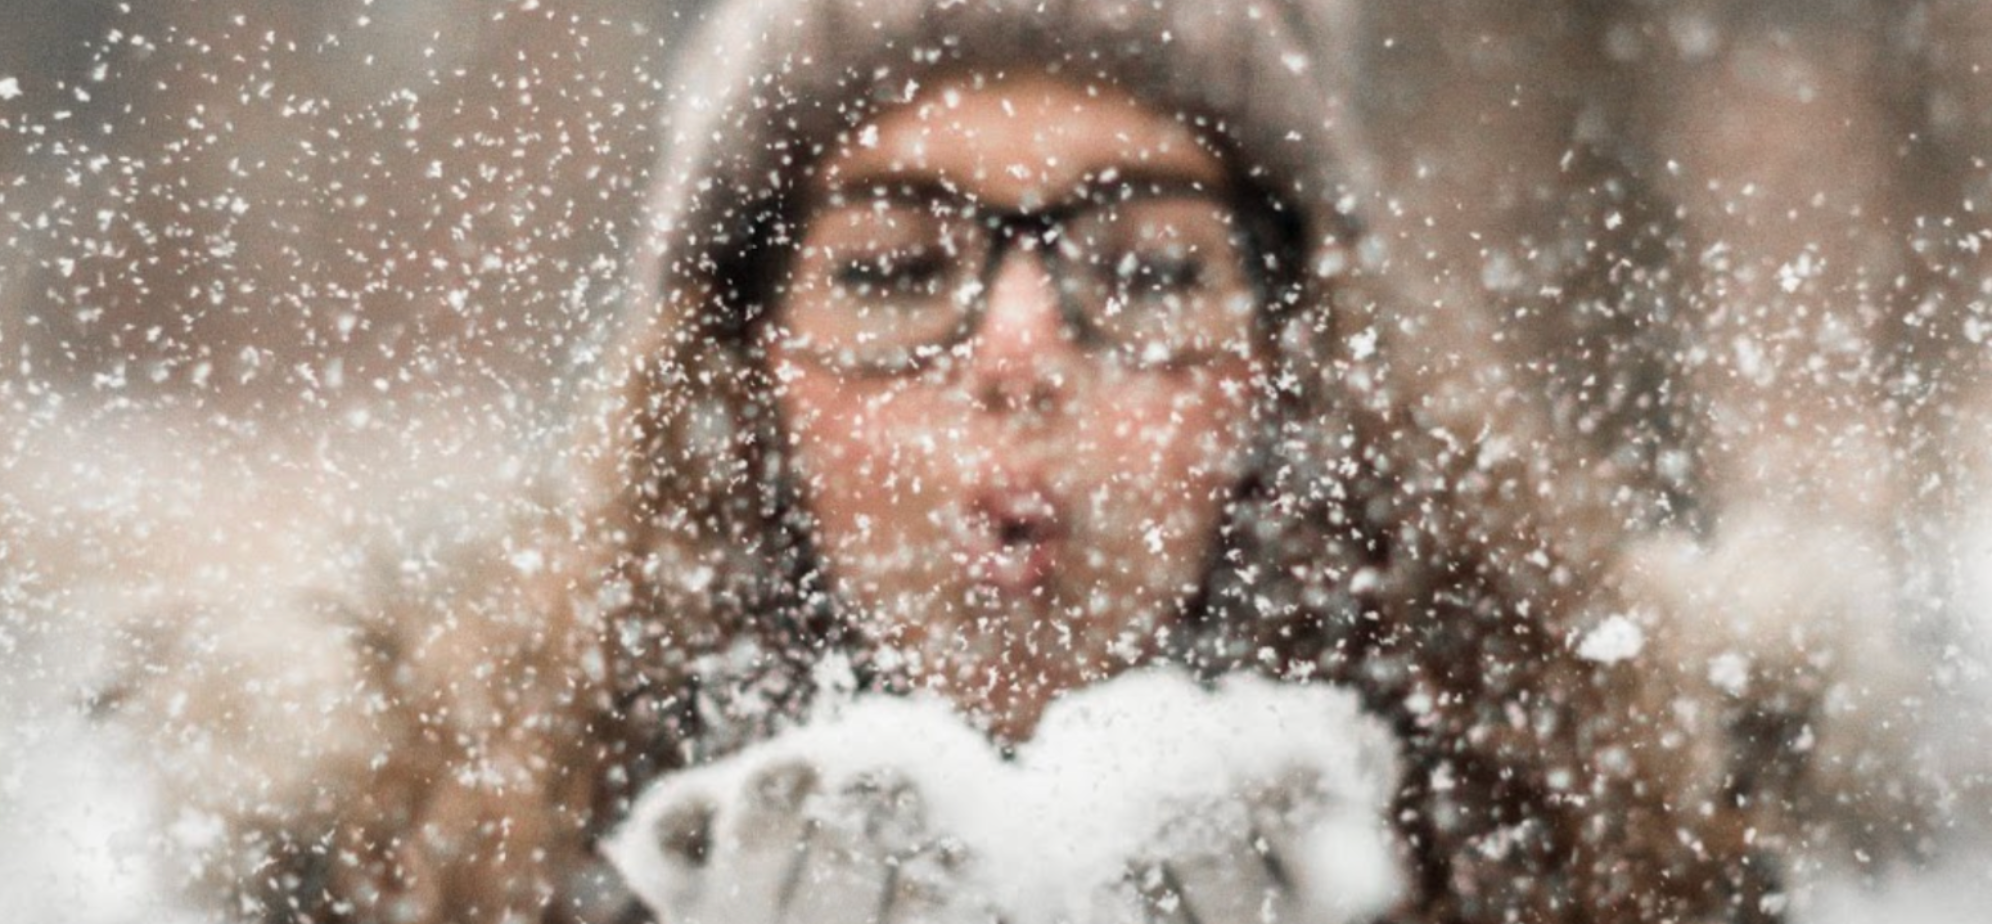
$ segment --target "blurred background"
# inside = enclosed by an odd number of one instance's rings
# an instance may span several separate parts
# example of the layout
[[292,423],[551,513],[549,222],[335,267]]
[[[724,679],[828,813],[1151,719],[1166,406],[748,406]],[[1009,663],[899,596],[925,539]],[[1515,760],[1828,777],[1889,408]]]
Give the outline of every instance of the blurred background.
[[[0,832],[0,920],[123,921],[153,895],[136,820],[152,812],[116,741],[86,734],[103,648],[84,613],[157,608],[188,594],[254,596],[351,567],[356,537],[410,529],[409,511],[447,510],[452,529],[495,515],[562,434],[577,384],[622,296],[626,256],[660,137],[673,49],[706,4],[693,0],[0,0]],[[1992,5],[1972,0],[1559,0],[1540,2],[1367,3],[1363,104],[1397,208],[1377,221],[1423,258],[1422,298],[1478,303],[1509,324],[1503,342],[1609,455],[1691,434],[1701,452],[1655,463],[1690,509],[1774,506],[1884,535],[1911,575],[1916,626],[1972,624],[1988,598],[1985,410],[1986,256],[1992,181]],[[1927,920],[1964,920],[1990,870],[1974,859],[1941,869],[1886,905],[1867,893],[1843,897],[1848,921],[1908,902]],[[1904,632],[1891,613],[1874,615],[1875,633]]]
[[386,534],[420,560],[412,519],[439,535],[497,515],[559,420],[576,369],[620,292],[621,266],[656,146],[663,74],[692,3],[613,0],[487,3],[482,0],[6,1],[0,3],[0,833],[0,921],[103,922],[171,919],[176,871],[156,867],[158,822],[182,841],[201,836],[198,823],[161,818],[138,756],[91,719],[107,680],[104,647],[121,641],[106,614],[190,615],[204,599],[265,613],[276,630],[300,593],[349,581],[364,547]]
[[654,148],[660,77],[687,4],[604,0],[550,4],[407,1],[113,3],[94,0],[9,0],[0,51],[9,84],[0,137],[9,254],[0,284],[11,385],[30,381],[100,405],[131,401],[251,420],[406,400],[412,395],[503,386],[525,404],[558,389],[557,374],[613,292],[615,268]]

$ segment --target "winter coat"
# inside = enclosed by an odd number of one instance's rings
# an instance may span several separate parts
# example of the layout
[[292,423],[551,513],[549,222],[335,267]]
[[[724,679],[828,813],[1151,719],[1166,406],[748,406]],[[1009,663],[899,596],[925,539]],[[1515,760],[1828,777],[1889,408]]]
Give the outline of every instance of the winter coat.
[[[1626,598],[1627,497],[1658,498],[1648,470],[1595,454],[1516,374],[1484,305],[1424,305],[1406,297],[1388,246],[1360,246],[1390,227],[1356,105],[1359,23],[1343,2],[1185,2],[1141,3],[742,1],[714,11],[679,79],[630,298],[589,381],[593,405],[555,479],[497,533],[410,554],[398,547],[344,589],[308,595],[279,631],[309,643],[320,668],[283,721],[232,726],[259,679],[285,670],[245,651],[220,617],[203,618],[151,659],[184,672],[136,682],[130,709],[170,748],[199,758],[175,763],[188,809],[216,823],[209,877],[254,917],[271,921],[621,921],[631,908],[593,849],[649,781],[769,736],[797,717],[813,695],[812,667],[833,651],[849,656],[864,684],[880,682],[835,610],[800,588],[812,565],[744,333],[762,306],[798,168],[916,83],[949,69],[1050,64],[1103,75],[1155,107],[1206,118],[1322,248],[1282,323],[1275,366],[1292,382],[1261,437],[1261,461],[1227,550],[1186,619],[1196,642],[1183,657],[1202,672],[1247,671],[1347,685],[1399,735],[1406,765],[1392,817],[1409,852],[1413,891],[1401,919],[1420,922],[1776,920],[1778,880],[1807,772],[1789,747],[1813,700],[1707,699],[1667,663],[1680,632]],[[303,762],[266,749],[303,733],[313,745]]]

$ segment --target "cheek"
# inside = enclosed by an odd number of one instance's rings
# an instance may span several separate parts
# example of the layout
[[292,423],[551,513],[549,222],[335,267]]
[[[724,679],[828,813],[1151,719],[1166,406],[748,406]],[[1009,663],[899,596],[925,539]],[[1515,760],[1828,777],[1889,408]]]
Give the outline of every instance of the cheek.
[[1078,420],[1075,450],[1086,462],[1077,468],[1090,474],[1091,490],[1117,498],[1119,509],[1139,510],[1158,520],[1157,512],[1174,512],[1202,522],[1211,519],[1238,479],[1251,425],[1250,370],[1199,369],[1173,375],[1155,375],[1104,388]]
[[1228,505],[1239,481],[1252,428],[1252,403],[1242,383],[1250,377],[1243,372],[1230,377],[1200,368],[1181,377],[1161,376],[1111,391],[1086,430],[1095,435],[1079,442],[1089,482],[1081,487],[1091,518],[1092,545],[1101,567],[1092,577],[1097,587],[1133,604],[1131,610],[1148,610],[1200,585]]
[[955,428],[948,423],[950,409],[944,397],[902,382],[853,383],[814,371],[794,376],[777,400],[789,438],[788,451],[803,482],[807,505],[823,541],[833,554],[860,552],[871,555],[931,536],[939,530],[933,511],[956,487],[959,455]]

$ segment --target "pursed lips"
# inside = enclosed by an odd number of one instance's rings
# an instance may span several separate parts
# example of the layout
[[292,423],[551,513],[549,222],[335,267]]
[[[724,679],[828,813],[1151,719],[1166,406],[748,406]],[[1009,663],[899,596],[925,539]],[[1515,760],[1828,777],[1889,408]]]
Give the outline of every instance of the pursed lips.
[[975,584],[1012,600],[1038,594],[1060,569],[1067,535],[1067,524],[1061,508],[1049,492],[1036,484],[986,488],[973,494],[959,538],[966,565]]

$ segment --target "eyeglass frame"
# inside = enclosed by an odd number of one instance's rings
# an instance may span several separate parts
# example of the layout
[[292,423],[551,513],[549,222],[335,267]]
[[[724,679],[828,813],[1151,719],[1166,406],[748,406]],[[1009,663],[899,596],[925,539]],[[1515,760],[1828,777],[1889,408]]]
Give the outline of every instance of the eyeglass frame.
[[[1090,212],[1134,200],[1180,198],[1206,200],[1224,209],[1234,221],[1240,249],[1240,266],[1254,303],[1254,326],[1263,330],[1288,302],[1277,294],[1291,287],[1295,263],[1276,257],[1295,236],[1277,220],[1286,213],[1273,207],[1266,197],[1244,194],[1233,185],[1218,186],[1185,179],[1114,178],[1108,180],[1092,179],[1051,206],[999,209],[936,181],[909,183],[868,193],[877,201],[916,206],[951,201],[990,235],[983,266],[975,278],[980,285],[953,331],[943,341],[906,348],[904,360],[889,362],[847,362],[831,358],[828,350],[813,349],[802,351],[813,362],[841,373],[885,378],[915,375],[932,365],[936,358],[974,337],[985,323],[994,282],[1013,246],[1038,251],[1040,264],[1054,285],[1063,327],[1082,350],[1112,349],[1065,282],[1066,262],[1055,253],[1064,228]],[[1133,362],[1136,368],[1183,368],[1209,362],[1212,356],[1201,352],[1156,362]],[[1132,189],[1141,190],[1137,194],[1102,197]],[[806,224],[797,234],[798,241],[808,238]],[[802,211],[806,216],[818,210],[814,205]]]

